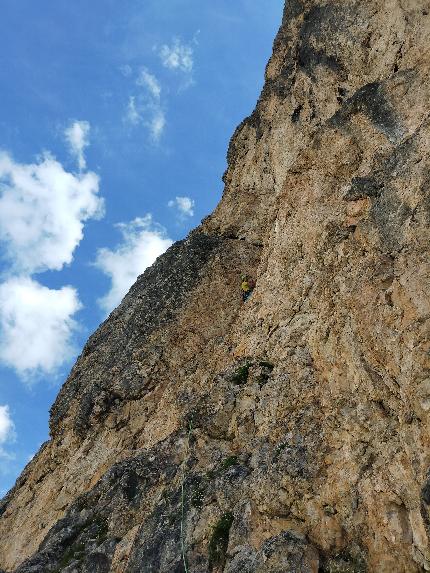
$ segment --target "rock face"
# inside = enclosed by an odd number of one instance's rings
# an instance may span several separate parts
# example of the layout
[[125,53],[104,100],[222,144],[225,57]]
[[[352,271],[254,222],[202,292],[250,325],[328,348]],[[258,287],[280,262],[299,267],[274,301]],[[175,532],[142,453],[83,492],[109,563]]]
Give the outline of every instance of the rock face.
[[[229,146],[224,195],[218,207],[187,239],[176,244],[139,278],[124,300],[88,342],[51,410],[51,439],[25,469],[14,488],[0,504],[0,567],[9,572],[282,573],[352,572],[407,573],[430,571],[430,156],[430,6],[428,0],[289,0],[266,72],[266,82],[255,111],[237,129]],[[241,273],[255,275],[258,286],[244,305],[237,291]]]

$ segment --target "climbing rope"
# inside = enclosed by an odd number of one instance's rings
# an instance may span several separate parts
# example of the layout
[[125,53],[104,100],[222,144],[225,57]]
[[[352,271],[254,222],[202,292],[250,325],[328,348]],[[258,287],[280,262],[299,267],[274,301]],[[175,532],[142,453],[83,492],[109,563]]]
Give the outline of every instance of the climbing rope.
[[187,438],[186,449],[184,459],[182,465],[182,472],[181,495],[181,521],[180,526],[181,548],[182,559],[185,573],[188,573],[188,569],[186,557],[186,548],[184,534],[185,512],[185,481],[186,477],[185,472],[185,466],[189,451],[190,443],[190,439],[192,431],[192,420],[190,420],[187,434]]

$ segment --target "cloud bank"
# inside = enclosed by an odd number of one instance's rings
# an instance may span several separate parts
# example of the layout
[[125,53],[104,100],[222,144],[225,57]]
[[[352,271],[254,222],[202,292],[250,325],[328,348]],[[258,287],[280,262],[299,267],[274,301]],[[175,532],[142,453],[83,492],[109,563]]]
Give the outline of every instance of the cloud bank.
[[81,307],[76,289],[68,285],[58,289],[49,289],[32,278],[32,274],[50,270],[61,270],[64,265],[72,263],[74,251],[83,237],[84,224],[89,219],[102,217],[104,209],[103,199],[99,195],[99,178],[94,172],[81,172],[85,165],[84,150],[87,144],[89,122],[75,122],[64,132],[71,149],[78,161],[79,174],[73,174],[66,171],[61,163],[46,152],[36,163],[27,164],[17,163],[8,153],[0,152],[0,242],[3,247],[3,257],[8,264],[4,280],[0,285],[0,359],[24,379],[29,380],[32,374],[52,373],[74,355],[73,335],[78,327],[73,317]]
[[6,365],[15,369],[20,376],[27,378],[32,373],[38,372],[52,373],[74,354],[72,336],[78,325],[72,317],[81,307],[76,290],[70,286],[66,286],[58,290],[50,289],[27,277],[13,277],[0,285],[0,358]]
[[98,301],[100,305],[106,312],[111,311],[118,304],[141,273],[154,262],[157,257],[167,250],[173,241],[166,235],[165,229],[153,222],[151,214],[135,219],[129,223],[122,223],[117,225],[123,236],[122,242],[113,250],[105,248],[99,250],[97,256],[95,265],[111,279],[111,287],[108,293]]
[[103,200],[98,196],[99,186],[99,177],[92,172],[76,175],[66,172],[63,167],[55,158],[46,154],[39,163],[29,164],[16,163],[7,153],[0,153],[0,239],[4,244],[13,271],[29,273],[40,272],[48,269],[59,270],[72,261],[74,250],[83,238],[84,222],[91,218],[100,218],[103,214]]

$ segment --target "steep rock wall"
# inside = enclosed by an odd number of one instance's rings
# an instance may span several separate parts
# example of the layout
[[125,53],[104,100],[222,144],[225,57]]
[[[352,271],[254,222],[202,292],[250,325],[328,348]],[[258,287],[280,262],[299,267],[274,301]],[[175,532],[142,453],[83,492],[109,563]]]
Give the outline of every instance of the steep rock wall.
[[[429,255],[430,3],[418,0],[320,1],[289,0],[267,69],[265,85],[255,111],[237,128],[229,147],[224,196],[218,207],[187,240],[174,246],[140,278],[120,306],[90,339],[51,411],[51,439],[33,460],[0,506],[0,565],[8,571],[121,571],[174,572],[187,571],[264,572],[414,572],[430,570],[429,385],[430,259]],[[237,295],[238,275],[244,271],[257,276],[257,288],[244,306]]]

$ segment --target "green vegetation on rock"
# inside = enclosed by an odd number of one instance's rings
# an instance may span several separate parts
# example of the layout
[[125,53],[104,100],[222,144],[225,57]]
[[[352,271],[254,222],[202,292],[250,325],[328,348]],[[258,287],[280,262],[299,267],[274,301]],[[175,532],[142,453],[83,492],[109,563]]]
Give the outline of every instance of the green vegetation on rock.
[[213,530],[209,545],[209,570],[212,571],[213,567],[217,566],[222,568],[225,563],[230,531],[233,521],[233,515],[230,511],[223,514],[215,526]]

